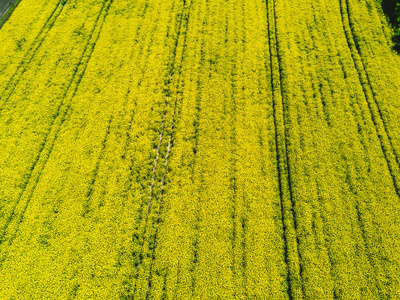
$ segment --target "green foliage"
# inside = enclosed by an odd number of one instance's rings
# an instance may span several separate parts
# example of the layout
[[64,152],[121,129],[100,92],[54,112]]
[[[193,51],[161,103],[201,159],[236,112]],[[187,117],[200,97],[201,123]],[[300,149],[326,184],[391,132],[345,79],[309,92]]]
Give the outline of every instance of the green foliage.
[[26,41],[26,40],[27,39],[23,38],[19,40],[18,40],[16,44],[16,49],[17,51],[21,51],[23,46]]
[[388,17],[391,23],[394,28],[393,43],[394,41],[394,49],[398,52],[400,52],[400,1],[398,0],[382,0],[382,4],[384,11]]

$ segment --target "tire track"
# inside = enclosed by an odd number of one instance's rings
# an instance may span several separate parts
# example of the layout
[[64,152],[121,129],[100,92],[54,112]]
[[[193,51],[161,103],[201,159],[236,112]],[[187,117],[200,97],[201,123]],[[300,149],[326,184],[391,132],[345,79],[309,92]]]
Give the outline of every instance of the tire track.
[[247,299],[249,298],[248,292],[248,288],[247,267],[247,251],[246,253],[247,245],[247,213],[249,209],[248,204],[246,200],[243,200],[246,202],[244,203],[245,209],[245,213],[244,217],[242,214],[240,224],[242,228],[241,241],[241,250],[242,254],[241,259],[242,276],[243,284],[243,288],[244,298]]
[[[317,177],[315,180],[316,186],[316,191],[318,202],[315,206],[313,206],[317,214],[315,218],[319,218],[322,222],[323,247],[327,248],[327,254],[326,256],[329,267],[329,275],[331,279],[335,278],[334,265],[332,258],[333,250],[327,245],[331,245],[330,244],[327,226],[327,219],[324,213],[323,204],[323,197],[321,193],[321,185],[320,181]],[[331,81],[327,79],[326,81],[329,88],[326,92],[329,96],[324,95],[322,88],[322,84],[320,79],[318,78],[320,82],[319,97],[315,97],[316,100],[322,102],[322,107],[324,117],[325,115],[324,121],[331,129],[334,125],[329,111],[332,109],[328,109],[330,105],[324,101],[324,98],[327,97],[329,101],[335,98],[334,93],[334,88],[332,85]],[[316,7],[315,2],[312,0],[310,2],[313,13],[314,24],[322,23],[318,19],[317,12],[324,8]],[[314,48],[316,48],[316,42],[318,39],[313,30],[313,28],[310,28],[310,34]],[[318,65],[318,72],[325,73],[324,70],[330,70],[326,65]],[[333,287],[333,297],[338,298],[337,294],[337,290]],[[329,57],[328,65],[334,64],[330,56]],[[314,238],[316,242],[319,239],[314,231]],[[338,47],[335,47],[335,54],[339,55]],[[322,13],[326,14],[330,13],[325,8]],[[318,57],[314,56],[314,60],[318,62]],[[340,70],[344,71],[342,65]],[[316,74],[317,78],[320,76]],[[316,94],[314,87],[314,94]],[[363,144],[363,145],[365,149],[365,145]],[[313,83],[314,86],[314,80]]]
[[102,141],[101,146],[101,150],[98,157],[89,186],[88,190],[85,196],[86,200],[83,204],[83,209],[82,216],[85,217],[90,211],[90,207],[92,200],[92,196],[94,191],[94,187],[97,179],[98,178],[98,174],[101,162],[104,158],[104,154],[108,139],[111,129],[111,125],[115,116],[111,115],[107,123],[108,123],[106,133]]
[[[357,185],[352,178],[351,173],[351,166],[346,162],[345,170],[346,178],[346,182],[349,186],[351,193],[353,193],[356,198],[352,206],[353,206],[354,211],[356,219],[353,223],[357,224],[353,227],[358,227],[359,231],[355,234],[360,234],[361,238],[361,243],[362,248],[358,246],[357,252],[360,252],[366,256],[367,266],[374,271],[369,270],[365,276],[369,284],[373,283],[370,289],[376,288],[379,295],[379,299],[383,299],[388,298],[382,292],[382,285],[377,277],[377,269],[375,261],[376,261],[376,253],[372,253],[369,246],[367,235],[365,228],[365,224],[362,210],[360,207],[362,203],[357,196]],[[382,258],[378,257],[378,261]]]
[[[70,111],[72,100],[75,96],[93,52],[101,31],[103,24],[113,0],[108,1],[108,6],[105,0],[94,26],[79,62],[76,67],[70,84],[63,95],[63,99],[57,109],[55,116],[48,132],[42,144],[38,154],[31,168],[19,197],[14,206],[11,213],[8,218],[0,236],[0,246],[5,247],[10,246],[15,238],[20,224],[23,220],[24,215],[26,211],[35,190],[41,174],[49,158],[54,146],[60,130],[63,124],[66,120],[67,115]],[[10,236],[5,246],[4,242],[9,228],[12,222],[16,222],[14,232],[7,234]],[[17,210],[19,206],[22,206],[20,213],[18,215]],[[0,259],[0,265],[6,257],[6,255]],[[98,26],[98,22],[102,15],[104,16]],[[68,97],[68,92],[72,90],[71,95]],[[90,42],[94,36],[92,44]],[[98,32],[94,34],[97,28]],[[77,79],[74,85],[75,78]]]
[[[193,298],[196,284],[195,271],[197,265],[199,248],[198,249],[199,242],[199,238],[200,216],[200,202],[198,198],[197,204],[195,212],[195,224],[193,230],[195,232],[192,247],[193,245],[193,252],[191,260],[191,266],[190,270],[191,274],[191,285],[192,294]],[[201,96],[199,93],[196,100],[196,111],[194,123],[194,135],[193,158],[192,168],[191,172],[192,182],[194,185],[195,168],[199,139],[199,131],[201,108]],[[201,51],[201,62],[205,61],[204,60],[203,44],[202,42]],[[197,85],[197,90],[200,91],[202,90],[200,88],[201,84],[199,79]],[[200,181],[202,186],[203,181],[201,177]],[[200,64],[203,66],[203,63]]]
[[[95,167],[89,188],[86,195],[87,201],[84,205],[84,209],[82,215],[85,216],[90,210],[91,199],[95,189],[95,184],[97,180],[101,162],[106,148],[109,135],[111,133],[111,129],[113,121],[117,119],[112,114],[108,121],[108,127],[104,138],[102,142],[102,148],[100,152],[98,160]],[[130,137],[129,133],[131,130],[133,122],[134,114],[132,111],[129,120],[128,124],[128,129],[126,132],[126,138],[124,148],[124,153],[122,157],[124,158],[126,157],[128,145]],[[124,96],[124,101],[122,107],[126,107],[127,105],[129,96],[131,92],[132,76],[130,76],[127,93]],[[143,5],[143,9],[141,12],[139,8],[139,16],[143,19],[146,14],[148,6],[147,2]],[[135,36],[132,40],[136,42],[140,34],[143,23],[139,22],[138,28],[137,28]],[[131,61],[135,52],[136,48],[132,46],[132,50],[127,61]],[[144,75],[144,71],[142,77],[142,79]]]
[[[123,159],[125,159],[127,155],[128,151],[129,143],[131,137],[130,134],[131,129],[132,129],[135,113],[136,112],[132,111],[128,124],[128,129],[126,133],[126,139],[124,149]],[[133,190],[131,188],[132,186],[132,179],[134,175],[133,166],[133,162],[131,159],[131,164],[128,179],[128,184],[126,189],[126,193],[130,193],[128,192]],[[139,209],[139,217],[136,223],[140,224],[143,218],[142,214],[143,212],[143,208],[144,204],[143,203]],[[143,19],[146,14],[149,5],[147,0],[143,8],[142,17]],[[139,81],[138,86],[140,87],[144,77],[145,73],[145,69],[143,69],[141,78]],[[131,92],[131,88],[130,86],[127,92],[125,104],[129,101],[127,100]],[[148,48],[152,46],[153,42],[153,38],[151,38]],[[139,57],[143,54],[144,44],[140,51]],[[164,127],[164,117],[161,124],[161,131]],[[137,41],[138,36],[140,29],[138,29],[138,33],[134,40]],[[132,59],[134,53],[133,49],[131,53],[130,59]],[[146,61],[149,56],[149,51],[145,57]],[[132,76],[129,84],[132,85]],[[158,146],[157,148],[157,153],[159,153]],[[137,226],[135,231],[139,230]],[[138,26],[141,28],[142,23]],[[137,103],[135,101],[135,108]],[[154,173],[154,166],[153,170]],[[165,113],[165,107],[164,110]],[[153,164],[154,165],[154,161]]]
[[164,166],[164,171],[161,182],[161,189],[159,202],[160,202],[159,210],[157,214],[157,219],[155,225],[154,224],[155,229],[155,233],[153,237],[152,236],[154,243],[152,250],[151,251],[151,260],[149,278],[146,292],[145,299],[148,300],[153,282],[152,278],[155,258],[155,252],[157,245],[159,229],[159,226],[161,215],[163,211],[163,199],[164,191],[165,177],[167,172],[169,155],[172,147],[172,133],[169,137],[169,141],[168,143],[166,156]]
[[[128,129],[126,132],[126,136],[124,148],[124,153],[122,156],[123,159],[125,159],[127,155],[129,143],[130,138],[131,138],[130,134],[132,127],[135,114],[134,109],[130,115],[128,125]],[[125,100],[123,106],[126,107],[128,102],[129,95],[130,95],[132,90],[131,87],[133,83],[133,79],[131,74],[128,85],[128,89],[125,95]],[[137,43],[142,27],[143,23],[140,21],[134,38],[132,39]],[[146,15],[148,6],[148,1],[143,5],[143,10],[140,14],[140,16],[143,20]],[[132,46],[132,50],[129,57],[128,61],[132,61],[136,48]],[[143,54],[143,50],[145,45],[143,45],[139,50],[139,57]],[[144,70],[141,75],[141,79],[139,81],[139,88],[144,77]],[[131,183],[132,172],[130,172],[129,182]],[[131,186],[130,184],[126,190],[130,190]],[[144,59],[146,60],[149,58],[147,54]],[[152,44],[152,39],[149,46],[150,48]],[[136,107],[136,101],[133,107]]]
[[[16,70],[7,83],[3,90],[3,94],[0,98],[0,100],[3,100],[2,106],[0,108],[0,114],[3,110],[5,105],[9,100],[20,81],[23,75],[27,70],[29,66],[36,54],[38,50],[44,41],[49,31],[50,31],[65,7],[65,4],[63,4],[63,0],[59,1],[47,20],[33,41],[23,57]],[[8,94],[5,93],[9,90]]]
[[[376,271],[375,264],[373,260],[374,255],[369,249],[367,241],[367,234],[365,230],[365,223],[363,220],[363,212],[361,206],[362,202],[360,202],[357,189],[357,184],[355,184],[352,178],[351,166],[346,162],[344,166],[346,177],[346,183],[348,184],[350,192],[354,195],[355,199],[353,207],[356,218],[356,227],[359,228],[361,237],[363,250],[359,250],[365,253],[369,267]],[[364,120],[363,115],[357,102],[354,104],[350,102],[351,111],[355,118],[355,122],[357,123],[358,129],[357,135],[359,138],[360,143],[364,152],[367,151],[367,146],[364,140],[364,134],[361,132],[362,120]],[[368,93],[362,82],[362,76],[359,69],[357,67],[357,61],[349,40],[348,32],[346,31],[343,12],[344,12],[342,5],[344,2],[340,1],[340,11],[347,42],[352,58],[354,66],[358,72],[360,84],[362,85],[364,95],[367,101]],[[377,288],[380,297],[383,297],[378,279],[375,276],[374,272],[371,272],[371,276],[367,275],[370,281],[372,277],[373,286]],[[339,56],[339,62],[345,79],[346,79],[347,75],[341,58]],[[332,250],[328,247],[329,259],[331,267],[331,275],[333,263],[332,258]],[[374,118],[373,122],[378,135],[378,128]],[[341,156],[346,157],[348,153],[341,151]],[[334,295],[337,296],[338,290],[334,288]],[[368,105],[372,119],[373,118],[372,114],[371,107]],[[361,62],[361,54],[358,52],[360,60]],[[351,161],[348,157],[345,161]],[[325,236],[325,225],[323,231]],[[317,197],[321,197],[320,192]],[[354,36],[352,41],[355,43]],[[318,181],[316,186],[319,186]],[[372,90],[372,86],[369,86]],[[332,93],[332,86],[331,91]]]
[[365,99],[379,140],[382,151],[384,155],[396,194],[400,199],[400,183],[398,177],[400,173],[400,161],[392,142],[386,125],[383,116],[376,94],[373,89],[369,75],[366,71],[365,64],[362,58],[360,50],[360,46],[355,37],[354,24],[351,19],[351,15],[349,5],[349,0],[339,0],[340,11],[343,28],[345,34],[348,47],[349,48],[354,66],[358,74],[359,81],[362,88]]
[[[376,95],[374,91],[367,72],[366,71],[364,62],[362,58],[359,45],[355,38],[354,25],[351,21],[351,17],[348,0],[339,0],[340,14],[344,32],[353,63],[355,69],[358,75],[358,79],[362,88],[365,100],[367,104],[370,116],[375,128],[376,133],[392,180],[394,189],[398,197],[400,198],[399,182],[395,174],[399,174],[399,162],[397,157],[381,112]],[[375,255],[370,249],[368,241],[368,235],[365,229],[365,225],[363,213],[360,207],[362,203],[358,200],[354,204],[354,208],[356,216],[356,222],[360,232],[362,244],[364,249],[367,262],[370,268],[374,271],[372,276],[367,276],[369,280],[373,282],[374,287],[376,287],[379,297],[384,298],[383,287],[376,276],[377,268]],[[357,196],[356,185],[351,176],[350,166],[346,163],[346,179],[352,193]],[[379,256],[378,260],[382,259]]]
[[[356,198],[354,205],[355,212],[357,216],[357,225],[360,230],[362,239],[368,256],[369,263],[371,266],[371,255],[366,245],[366,234],[364,228],[364,224],[360,207],[360,203],[358,199],[359,198],[356,186],[351,179],[351,166],[346,162],[342,167],[346,175],[346,181],[349,185],[350,191]],[[328,235],[327,220],[322,206],[319,204],[316,208],[318,216],[322,221],[323,244],[327,251],[327,258],[329,266],[329,273],[331,278],[334,279],[335,275],[336,264],[333,258],[335,255],[330,246],[332,242]],[[367,145],[364,139],[364,135],[361,131],[361,127],[364,119],[357,101],[355,104],[351,102],[349,104],[356,123],[358,127],[358,133],[356,130],[356,135],[358,138],[363,151],[368,155]],[[335,45],[334,53],[338,58],[338,62],[345,81],[347,75],[343,61],[341,57],[339,48]],[[324,200],[321,191],[323,184],[318,178],[316,181],[316,187],[318,202],[323,204]],[[327,100],[335,99],[334,88],[330,80],[327,79],[327,84],[329,89],[326,93],[332,97]],[[318,9],[315,6],[315,2],[310,1],[313,11],[314,19],[314,23],[317,23],[317,13]],[[341,298],[340,293],[340,289],[333,287],[333,296],[338,299]],[[340,149],[339,151],[342,159],[347,156],[347,151]],[[313,32],[311,36],[314,44],[317,39]],[[331,12],[324,8],[322,12],[324,14],[328,14]],[[324,94],[321,90],[320,95],[320,100],[323,101]],[[329,64],[336,64],[330,57]],[[327,67],[323,64],[321,71]],[[328,122],[328,126],[332,127],[332,123]],[[349,158],[346,158],[346,161],[353,161]]]
[[[96,164],[90,184],[86,195],[88,202],[84,204],[84,209],[82,215],[85,217],[90,211],[90,203],[92,196],[96,189],[95,185],[98,178],[98,171],[101,166],[101,161],[107,147],[107,143],[109,136],[112,131],[113,123],[117,121],[119,117],[123,118],[123,116],[115,115],[117,116],[112,115],[108,121],[108,128],[102,142],[102,150],[100,151],[99,158]],[[139,37],[143,30],[144,22],[139,22],[134,36],[132,39],[132,48],[126,61],[129,62],[134,59],[134,55],[137,51],[139,52],[138,57],[142,55],[146,44],[144,43],[140,45],[138,42]],[[135,114],[136,100],[131,111],[127,113],[129,116],[128,127],[125,131],[125,136],[123,150],[122,159],[126,159],[128,155],[128,148],[131,137],[130,133],[132,128]],[[124,101],[122,107],[126,108],[128,106],[129,98],[132,90],[133,80],[132,74],[130,74],[128,82],[128,88],[124,96]],[[141,20],[144,20],[147,14],[149,6],[147,0],[140,7],[137,14]],[[124,197],[126,197],[131,187],[131,183],[133,174],[134,173],[131,166],[128,178],[129,184],[123,189]],[[138,81],[140,86],[145,74],[144,69],[141,74],[141,77]],[[147,55],[144,56],[143,60],[147,60],[149,56],[149,52],[147,51]],[[122,299],[127,299],[122,291],[120,295]],[[72,298],[70,299],[75,299],[76,295],[76,290]],[[151,40],[148,48],[152,45],[153,40]],[[124,285],[128,284],[125,280]]]
[[299,245],[296,218],[294,209],[295,205],[293,197],[292,185],[288,152],[288,144],[287,123],[285,111],[287,110],[283,97],[284,93],[282,83],[282,65],[278,39],[276,13],[276,1],[267,0],[266,2],[268,29],[269,53],[270,53],[269,62],[269,66],[270,72],[273,97],[273,107],[277,168],[279,185],[281,213],[282,220],[285,257],[285,261],[288,267],[287,281],[288,285],[288,295],[290,300],[303,299],[305,294],[302,279],[302,274],[301,257],[298,249]]
[[[133,253],[135,257],[138,253],[138,261],[134,266],[135,270],[135,277],[134,275],[135,281],[134,288],[131,297],[133,300],[137,289],[137,283],[139,276],[139,270],[142,264],[144,257],[143,257],[146,240],[146,235],[148,226],[147,225],[151,209],[151,204],[153,196],[153,192],[156,174],[160,152],[165,126],[166,110],[167,105],[165,105],[161,126],[156,154],[153,164],[152,177],[151,182],[149,188],[149,197],[146,203],[147,209],[146,216],[144,219],[144,223],[145,225],[142,233],[141,234],[142,240],[140,243],[140,251],[137,253]],[[144,208],[141,204],[139,215],[139,222],[141,222],[143,218],[142,215]],[[166,101],[168,101],[168,95]]]
[[[183,0],[183,10],[179,18],[178,25],[178,30],[173,48],[169,76],[165,86],[166,94],[165,105],[162,118],[161,126],[156,153],[153,164],[152,179],[149,188],[149,197],[147,203],[147,210],[144,229],[141,235],[143,238],[140,247],[138,258],[139,260],[135,267],[135,282],[133,292],[131,296],[135,297],[137,289],[139,277],[139,271],[144,259],[144,250],[146,242],[151,242],[151,237],[146,240],[146,235],[150,227],[154,227],[154,224],[148,225],[149,221],[149,217],[152,209],[152,203],[154,199],[154,189],[156,181],[158,167],[162,144],[164,138],[166,121],[168,110],[168,104],[170,101],[172,89],[171,87],[177,62],[177,51],[180,38],[182,33],[182,28],[184,23],[184,12],[187,8],[187,0]],[[166,154],[164,166],[164,173],[161,179],[161,194],[162,196],[165,179],[165,174],[168,162],[168,158],[172,145],[172,132],[170,133],[168,147],[167,145]],[[151,280],[149,280],[145,298],[148,299],[149,293],[151,286]],[[155,244],[155,240],[154,243],[152,251],[154,256]],[[155,223],[159,224],[159,215]],[[162,206],[161,199],[159,210],[161,210]],[[174,126],[174,121],[173,119],[172,130]],[[156,226],[156,233],[158,230],[158,226]],[[153,261],[151,263],[151,268],[152,270]],[[175,110],[176,108],[176,101],[175,103]]]
[[[248,300],[249,296],[248,289],[247,266],[247,236],[247,227],[249,208],[249,201],[246,194],[244,193],[242,203],[242,210],[240,218],[241,234],[240,238],[241,238],[240,246],[241,254],[241,269],[242,275],[243,293],[243,297]],[[241,41],[241,45],[239,48],[243,54],[246,52],[246,44],[248,44],[247,38],[246,27],[246,5],[244,0],[242,3],[240,6],[242,27],[241,25],[239,33],[242,39],[238,39]],[[237,105],[235,102],[235,124],[237,124]],[[235,140],[235,144],[238,144],[237,140]],[[240,74],[241,78],[244,74]],[[242,85],[242,90],[244,87]],[[243,62],[242,65],[243,68]]]
[[232,148],[230,152],[231,156],[230,169],[230,185],[229,190],[232,190],[232,197],[231,195],[232,206],[232,272],[236,281],[241,284],[234,291],[234,296],[235,298],[244,296],[247,300],[248,296],[246,290],[246,249],[245,245],[246,233],[246,228],[244,214],[242,208],[246,209],[244,197],[243,195],[242,201],[239,199],[238,164],[237,158],[241,156],[238,155],[238,148],[239,146],[237,136],[237,116],[238,112],[236,95],[238,94],[238,88],[234,81],[235,76],[239,76],[236,65],[232,74],[231,82],[232,91],[231,98],[233,99],[232,104],[233,106],[230,112],[232,120],[231,119],[232,124],[229,126],[231,131],[229,138],[229,142]]
[[[124,148],[122,156],[122,159],[127,159],[129,156],[129,147],[131,138],[132,138],[130,133],[132,129],[134,121],[135,113],[135,109],[137,105],[137,101],[135,99],[133,107],[131,111],[128,123],[128,127],[126,131]],[[127,181],[126,188],[123,189],[124,197],[127,198],[129,193],[132,192],[132,183],[134,179],[135,170],[133,169],[134,163],[133,158],[130,158],[130,164]],[[146,204],[142,204],[139,209],[138,218],[135,223],[138,224],[135,228],[132,238],[133,244],[139,239],[139,235],[134,232],[138,231],[143,218],[143,206]],[[124,281],[125,289],[120,295],[123,299],[132,299],[131,290],[131,284],[129,280]],[[125,96],[124,106],[126,106],[129,100],[129,96],[132,92],[133,78],[131,74],[129,82],[129,87]],[[144,20],[145,17],[148,11],[149,5],[147,0],[143,5],[140,13],[140,17]],[[139,21],[139,26],[135,36],[132,40],[137,43],[142,29],[143,23]],[[146,45],[143,43],[141,47],[138,47],[138,57],[142,56]],[[145,68],[143,68],[140,79],[138,81],[138,87],[140,87],[144,78],[145,74]],[[133,47],[128,61],[131,61],[133,59],[136,49],[137,48]],[[146,51],[143,60],[147,61],[149,57],[150,52]],[[147,50],[153,45],[153,38],[151,37]],[[135,276],[128,276],[129,279]],[[149,35],[152,36],[152,32],[149,33]],[[134,258],[136,253],[133,253]]]
[[[231,198],[232,204],[232,216],[231,214],[232,222],[232,239],[231,243],[232,251],[232,264],[231,268],[234,279],[234,281],[239,282],[237,271],[238,267],[237,266],[239,263],[241,268],[243,265],[242,263],[237,261],[236,256],[238,239],[243,238],[239,228],[238,222],[242,223],[242,217],[239,213],[239,207],[238,194],[237,161],[235,160],[237,152],[236,150],[237,146],[236,131],[235,124],[233,124],[232,133],[231,131],[230,141],[233,145],[233,149],[231,149],[231,165],[229,177],[230,185],[228,190],[232,190],[232,194]],[[236,286],[233,292],[234,299],[236,299],[238,295],[238,289],[240,292],[240,286]],[[236,112],[236,106],[234,109],[234,115]],[[240,252],[243,249],[239,249]],[[243,268],[242,270],[242,276],[243,274]],[[236,120],[232,122],[235,123]],[[233,98],[233,95],[230,96]],[[236,119],[236,116],[233,117]]]
[[[151,260],[148,284],[145,299],[148,300],[152,285],[153,271],[155,260],[155,252],[157,244],[159,231],[159,225],[163,211],[163,200],[165,181],[166,175],[168,171],[168,164],[169,158],[173,144],[173,138],[177,121],[180,115],[179,102],[182,102],[181,89],[182,91],[182,82],[180,78],[182,71],[182,66],[185,55],[187,44],[187,35],[190,17],[190,12],[192,1],[190,0],[184,0],[184,3],[182,15],[180,23],[179,33],[177,37],[177,42],[176,47],[178,47],[180,36],[182,31],[184,31],[183,44],[183,49],[180,55],[178,71],[177,73],[178,77],[178,90],[176,93],[174,105],[173,119],[170,131],[168,144],[166,152],[163,173],[161,181],[160,196],[159,203],[160,203],[156,221],[155,226],[155,232],[153,237],[154,243],[151,255]],[[190,4],[186,5],[186,1],[190,1]],[[171,81],[174,74],[173,72],[171,75]]]
[[[192,164],[191,177],[193,185],[195,184],[194,177],[195,179],[195,168],[198,154],[197,153],[199,146],[200,124],[201,115],[202,107],[201,82],[200,75],[198,75],[197,84],[197,89],[198,93],[196,96],[195,114],[195,118],[193,122],[194,132],[193,155],[193,160]],[[192,245],[191,265],[190,272],[191,275],[190,282],[192,294],[192,298],[194,298],[195,294],[196,281],[195,272],[198,261],[199,245],[199,231],[201,219],[200,216],[200,200],[198,197],[195,210],[195,222],[193,230],[194,234],[194,239]],[[204,68],[205,66],[204,35],[201,35],[200,60],[199,66],[199,70]],[[202,186],[204,185],[204,181],[201,173],[199,177],[200,186],[198,190],[202,190]],[[200,32],[204,31],[204,21],[202,27]],[[208,0],[207,0],[207,9],[209,8],[208,4]]]

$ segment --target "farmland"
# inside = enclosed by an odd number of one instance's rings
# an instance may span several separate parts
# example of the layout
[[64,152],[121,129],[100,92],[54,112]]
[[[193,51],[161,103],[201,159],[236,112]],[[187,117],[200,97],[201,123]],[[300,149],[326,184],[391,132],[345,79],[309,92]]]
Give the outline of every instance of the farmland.
[[0,299],[278,299],[287,300],[316,299],[400,299],[400,56],[393,50],[392,29],[379,1],[375,0],[64,0],[22,0],[0,31]]

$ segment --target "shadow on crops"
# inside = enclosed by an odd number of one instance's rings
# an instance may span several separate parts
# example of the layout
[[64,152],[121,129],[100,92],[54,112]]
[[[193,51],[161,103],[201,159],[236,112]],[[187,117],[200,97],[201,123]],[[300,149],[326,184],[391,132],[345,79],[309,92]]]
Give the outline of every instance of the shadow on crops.
[[399,54],[400,52],[400,0],[382,0],[382,3],[383,9],[389,20],[395,30],[393,37],[394,46],[394,50],[396,50]]

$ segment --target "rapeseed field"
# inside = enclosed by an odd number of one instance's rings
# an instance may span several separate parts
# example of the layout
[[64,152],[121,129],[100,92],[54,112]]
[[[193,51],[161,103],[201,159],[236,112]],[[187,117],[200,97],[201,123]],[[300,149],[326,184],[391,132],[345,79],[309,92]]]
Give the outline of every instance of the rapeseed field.
[[400,299],[400,57],[396,50],[396,29],[380,0],[21,0],[0,31],[0,300],[57,299],[144,299],[210,299],[351,300]]

